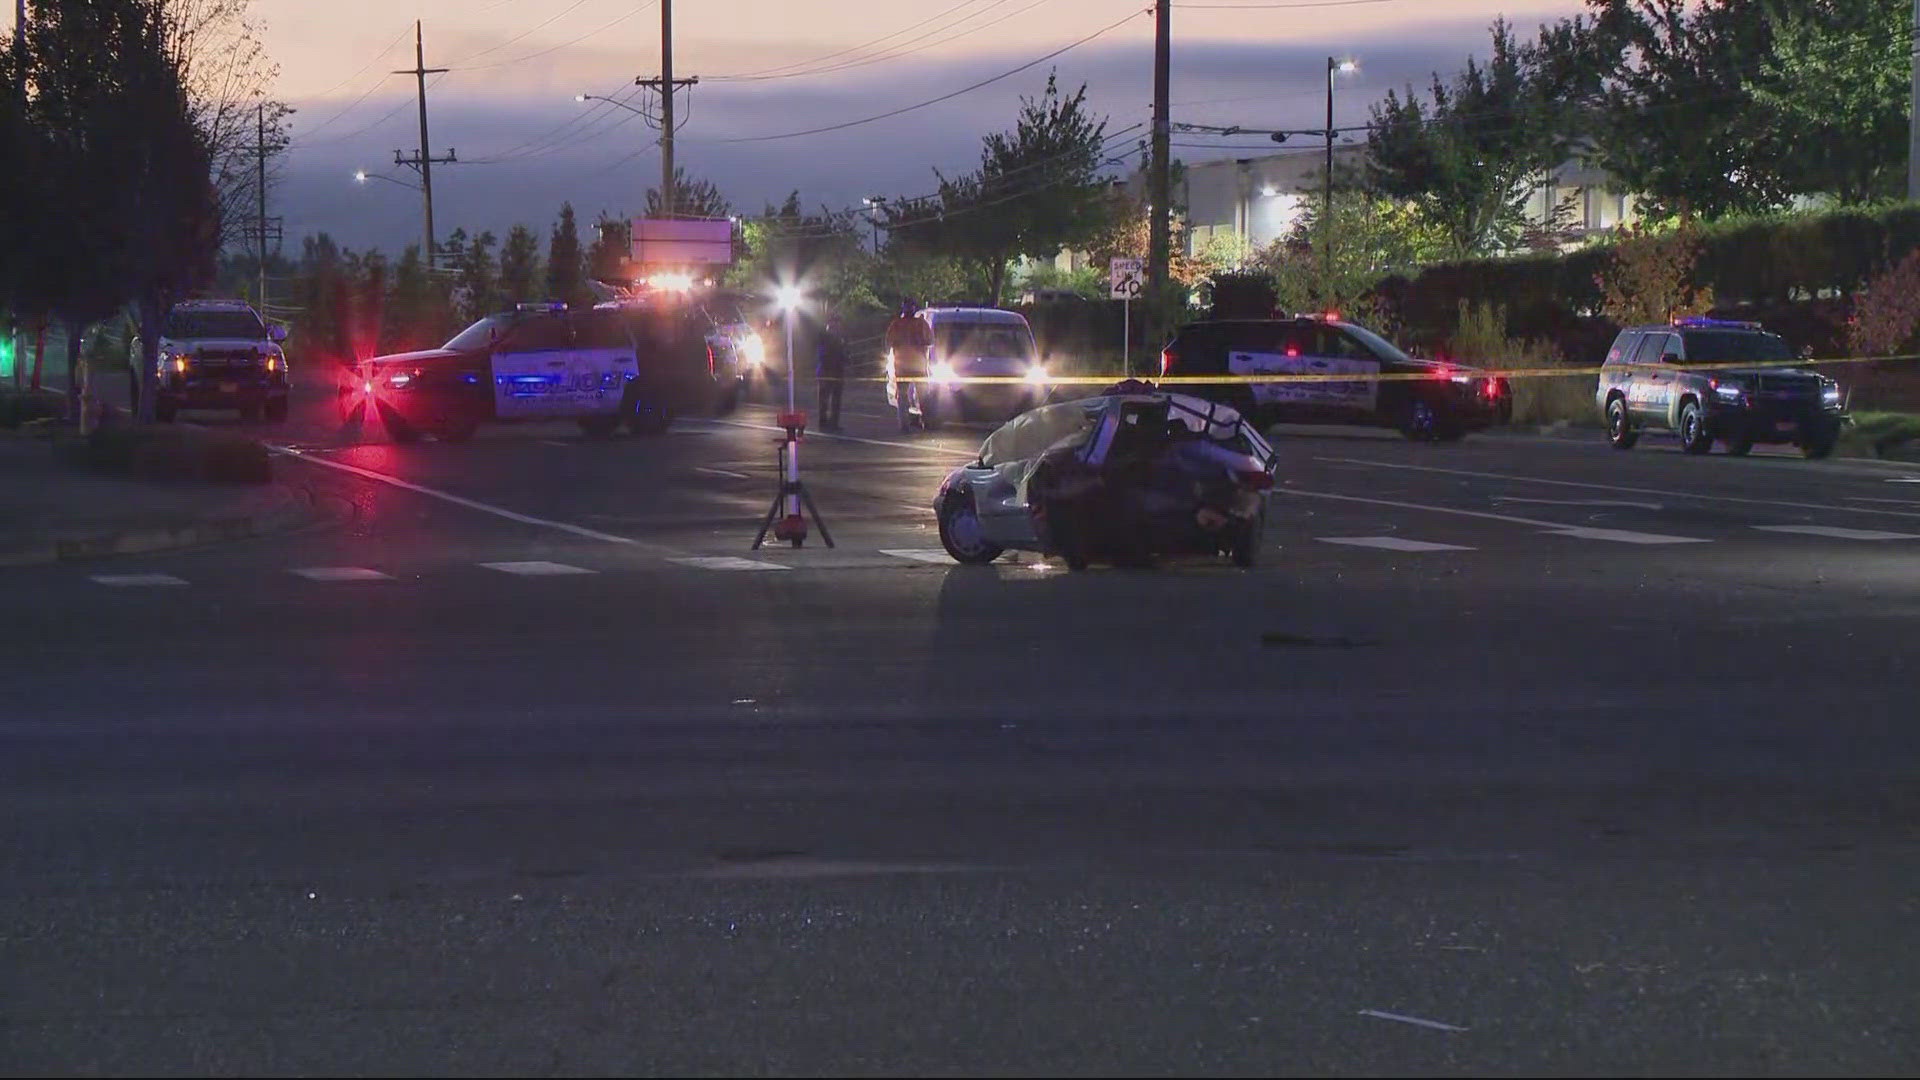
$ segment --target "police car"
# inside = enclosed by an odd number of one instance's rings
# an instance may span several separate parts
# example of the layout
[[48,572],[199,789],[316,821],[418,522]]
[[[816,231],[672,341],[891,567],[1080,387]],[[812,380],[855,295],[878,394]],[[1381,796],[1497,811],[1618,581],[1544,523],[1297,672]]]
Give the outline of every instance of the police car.
[[1676,432],[1686,454],[1707,454],[1719,440],[1732,455],[1745,455],[1758,443],[1795,444],[1808,459],[1831,455],[1846,420],[1842,390],[1835,380],[1791,365],[1798,358],[1781,336],[1766,332],[1759,323],[1686,317],[1661,325],[1631,327],[1621,331],[1605,356],[1595,402],[1606,422],[1609,441],[1616,449],[1629,450],[1647,429]]
[[576,311],[559,302],[535,302],[480,319],[437,349],[382,356],[361,364],[340,392],[344,417],[351,421],[375,410],[395,441],[412,442],[425,432],[447,442],[469,439],[481,423],[492,421],[573,420],[591,437],[608,437],[623,424],[638,435],[663,432],[676,414],[712,408],[715,390],[710,357],[697,326],[682,309],[641,309],[620,304]]
[[[281,345],[288,335],[284,326],[267,323],[248,303],[240,300],[195,300],[176,303],[163,321],[154,380],[154,419],[170,423],[179,409],[237,409],[246,419],[282,422],[288,415],[289,378],[287,360]],[[143,349],[137,338],[129,349],[129,376],[134,400],[138,400]]]
[[1510,421],[1514,402],[1505,379],[1468,366],[1412,358],[1384,338],[1357,324],[1330,314],[1279,318],[1200,321],[1183,326],[1161,354],[1162,376],[1305,376],[1297,380],[1178,384],[1178,391],[1225,402],[1260,425],[1282,422],[1359,424],[1395,427],[1414,440],[1455,441],[1470,432]]
[[770,384],[771,376],[765,340],[746,314],[756,301],[745,294],[703,286],[686,274],[661,274],[642,283],[631,295],[597,305],[604,309],[619,309],[634,312],[679,308],[683,317],[694,320],[705,341],[716,390],[715,410],[723,413],[733,411],[742,397]]

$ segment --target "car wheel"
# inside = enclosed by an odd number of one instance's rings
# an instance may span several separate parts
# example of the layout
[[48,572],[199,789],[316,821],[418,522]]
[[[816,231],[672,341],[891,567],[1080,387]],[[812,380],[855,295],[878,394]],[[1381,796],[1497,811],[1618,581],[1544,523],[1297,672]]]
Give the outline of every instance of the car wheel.
[[408,444],[418,442],[422,432],[390,406],[382,404],[379,408],[381,420],[389,435],[395,443]]
[[611,437],[621,424],[621,417],[616,414],[602,414],[579,417],[577,421],[582,431],[589,439],[605,439]]
[[264,404],[248,404],[240,406],[238,411],[241,421],[249,423],[259,423],[264,419],[265,411]]
[[1640,433],[1633,427],[1623,398],[1616,396],[1608,400],[1606,408],[1607,431],[1609,443],[1617,450],[1630,450],[1637,442]]
[[264,417],[267,422],[274,423],[283,423],[288,419],[289,411],[289,400],[282,398],[268,402],[265,408]]
[[1692,455],[1704,455],[1711,451],[1713,440],[1707,429],[1703,412],[1697,401],[1689,400],[1683,404],[1679,420],[1679,433],[1683,452]]
[[1755,445],[1755,441],[1751,435],[1739,435],[1727,439],[1725,445],[1726,452],[1733,456],[1745,456],[1749,454]]
[[1407,439],[1415,441],[1433,441],[1437,436],[1438,416],[1429,402],[1416,398],[1408,407],[1401,426],[1402,433]]
[[742,395],[742,389],[740,384],[737,380],[725,390],[720,393],[714,412],[716,416],[727,416],[736,411],[740,403]]
[[635,435],[650,436],[664,433],[672,422],[672,410],[654,402],[635,384],[630,383],[623,400],[622,413],[629,431]]
[[943,501],[938,516],[938,528],[942,545],[952,558],[963,565],[984,565],[992,562],[1004,553],[1004,549],[992,544],[984,539],[974,501],[970,495],[954,491]]
[[1832,454],[1837,445],[1839,433],[1837,429],[1826,429],[1815,432],[1811,432],[1803,438],[1802,451],[1804,457],[1811,460],[1825,459]]
[[1257,565],[1261,546],[1264,540],[1266,510],[1263,506],[1258,514],[1238,526],[1228,554],[1233,564],[1241,569],[1251,569]]
[[437,427],[434,434],[439,441],[449,443],[463,443],[474,437],[479,426],[476,420],[470,419],[450,420]]

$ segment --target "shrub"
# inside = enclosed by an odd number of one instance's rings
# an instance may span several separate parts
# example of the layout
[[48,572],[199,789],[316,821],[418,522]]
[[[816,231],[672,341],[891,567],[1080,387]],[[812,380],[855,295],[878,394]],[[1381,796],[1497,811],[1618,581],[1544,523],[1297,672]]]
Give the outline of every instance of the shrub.
[[[1447,354],[1467,363],[1495,370],[1532,370],[1567,366],[1558,349],[1546,340],[1519,340],[1506,336],[1506,310],[1492,303],[1471,304],[1462,300],[1457,313],[1457,326]],[[1564,422],[1586,424],[1598,423],[1594,404],[1595,376],[1571,373],[1564,375],[1525,375],[1510,380],[1514,398],[1513,423],[1530,425]]]
[[1888,271],[1871,281],[1856,299],[1853,316],[1847,327],[1847,346],[1855,355],[1888,356],[1909,351],[1920,328],[1920,247],[1910,252]]

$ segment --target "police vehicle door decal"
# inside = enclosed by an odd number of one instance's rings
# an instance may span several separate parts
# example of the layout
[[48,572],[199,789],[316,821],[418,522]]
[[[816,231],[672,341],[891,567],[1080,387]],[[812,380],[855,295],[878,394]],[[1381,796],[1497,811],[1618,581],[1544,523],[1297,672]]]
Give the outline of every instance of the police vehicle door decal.
[[[1251,386],[1255,402],[1263,404],[1296,404],[1339,407],[1370,411],[1375,408],[1378,382],[1370,377],[1351,381],[1321,381],[1256,383]],[[1375,360],[1304,355],[1292,350],[1282,353],[1233,351],[1228,354],[1228,371],[1234,375],[1378,375],[1381,364]]]
[[573,392],[572,358],[573,348],[571,330],[564,315],[538,315],[515,324],[492,351],[491,358],[496,414],[501,420],[568,413],[575,410],[568,404]]
[[575,346],[572,356],[572,389],[569,401],[571,410],[578,415],[615,412],[622,403],[626,385],[637,373],[635,349],[624,321],[615,310],[596,310],[580,313],[575,320]]

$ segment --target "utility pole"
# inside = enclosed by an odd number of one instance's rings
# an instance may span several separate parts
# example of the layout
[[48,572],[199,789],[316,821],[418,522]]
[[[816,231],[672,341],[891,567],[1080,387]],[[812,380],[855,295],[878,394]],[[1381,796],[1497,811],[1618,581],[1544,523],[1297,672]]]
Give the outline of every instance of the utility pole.
[[419,150],[413,158],[404,158],[399,150],[395,150],[395,164],[413,167],[420,176],[424,202],[425,267],[430,273],[435,267],[436,232],[434,228],[431,165],[435,163],[457,163],[457,157],[451,148],[444,158],[433,158],[428,151],[429,138],[425,90],[425,74],[445,72],[449,69],[427,69],[424,65],[424,55],[420,20],[416,20],[416,67],[412,69],[401,69],[392,73],[414,75],[417,81],[419,132]]
[[1327,87],[1326,108],[1324,193],[1321,214],[1321,226],[1323,253],[1323,287],[1331,298],[1333,263],[1332,248],[1333,192],[1332,187],[1334,132],[1334,78],[1338,66],[1334,57],[1328,55],[1326,73]]
[[[25,37],[27,11],[26,0],[16,0],[16,22],[14,30],[13,51],[16,60],[15,87],[17,96],[24,101],[26,84]],[[7,350],[16,388],[21,385],[21,367],[19,361],[17,322],[10,316],[5,331],[9,337]]]
[[1155,0],[1156,35],[1154,61],[1154,93],[1149,186],[1150,235],[1147,272],[1150,312],[1158,315],[1168,285],[1171,238],[1170,88],[1170,0]]
[[674,215],[674,117],[673,104],[674,86],[672,62],[672,0],[661,0],[662,31],[661,36],[662,61],[661,66],[662,101],[662,158],[661,217],[671,219]]
[[1909,40],[1912,55],[1909,140],[1908,200],[1920,202],[1920,0],[1915,0],[1913,17],[1911,21],[1915,36]]
[[264,113],[264,102],[257,106],[257,135],[258,233],[258,309],[264,319],[267,311],[267,237],[268,233],[267,212],[267,146],[265,140]]

